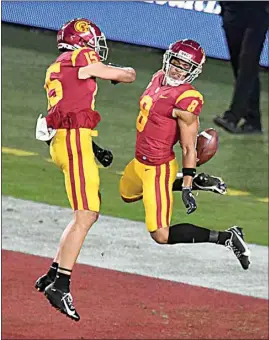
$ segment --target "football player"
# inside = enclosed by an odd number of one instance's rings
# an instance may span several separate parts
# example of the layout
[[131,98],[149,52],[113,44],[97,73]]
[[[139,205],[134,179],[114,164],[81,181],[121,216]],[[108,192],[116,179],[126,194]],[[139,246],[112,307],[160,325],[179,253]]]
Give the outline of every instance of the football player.
[[129,67],[123,68],[113,67],[102,63],[107,59],[108,49],[105,36],[97,25],[87,19],[80,18],[72,20],[63,25],[57,35],[57,42],[58,48],[61,53],[58,57],[49,67],[46,73],[45,86],[48,102],[48,115],[44,117],[40,116],[37,121],[36,132],[36,138],[43,141],[50,141],[50,153],[53,160],[63,172],[65,180],[65,186],[69,201],[74,213],[73,219],[63,232],[57,253],[48,272],[37,280],[35,286],[37,290],[44,292],[51,305],[77,322],[80,318],[74,306],[70,290],[70,283],[71,273],[88,231],[98,218],[100,206],[99,181],[99,174],[93,151],[92,137],[97,135],[96,127],[101,118],[99,112],[95,110],[95,103],[97,91],[96,77],[114,82],[131,83],[136,79],[136,73],[134,69]]
[[170,226],[173,202],[173,189],[178,170],[178,165],[173,148],[179,141],[182,149],[182,179],[177,184],[182,186],[182,199],[189,215],[197,209],[196,201],[192,193],[193,180],[196,176],[196,141],[199,124],[199,118],[204,102],[202,94],[190,84],[201,74],[205,60],[205,54],[200,44],[192,40],[186,39],[172,43],[164,54],[162,69],[154,74],[149,84],[140,98],[140,110],[136,123],[137,134],[135,152],[135,157],[126,167],[120,181],[120,193],[123,200],[128,203],[143,200],[145,211],[145,220],[147,228],[153,240],[160,244],[169,244],[209,242],[225,246],[232,250],[244,269],[248,269],[250,252],[244,240],[242,228],[234,226],[224,231],[215,231],[199,226],[187,223],[181,223]]

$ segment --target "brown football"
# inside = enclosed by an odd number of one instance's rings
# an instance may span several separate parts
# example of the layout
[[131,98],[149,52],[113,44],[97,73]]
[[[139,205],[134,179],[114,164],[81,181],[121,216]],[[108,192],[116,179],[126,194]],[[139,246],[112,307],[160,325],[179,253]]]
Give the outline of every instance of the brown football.
[[212,128],[210,128],[203,131],[198,135],[197,140],[196,148],[197,150],[197,166],[199,166],[209,161],[216,153],[218,149],[218,145],[219,141],[218,134],[216,130]]

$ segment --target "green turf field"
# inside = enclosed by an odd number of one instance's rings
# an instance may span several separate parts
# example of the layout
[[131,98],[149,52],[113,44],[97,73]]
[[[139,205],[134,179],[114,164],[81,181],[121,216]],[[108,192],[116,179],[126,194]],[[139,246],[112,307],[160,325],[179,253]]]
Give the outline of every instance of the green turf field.
[[[2,23],[2,146],[36,152],[36,156],[20,156],[2,153],[2,194],[65,206],[69,206],[65,194],[62,175],[55,165],[46,160],[49,156],[47,145],[35,140],[35,126],[37,115],[45,111],[46,101],[43,85],[46,68],[57,57],[56,34],[51,32],[42,33]],[[230,188],[248,193],[248,196],[226,196],[222,197],[209,193],[200,193],[197,198],[198,210],[191,216],[186,216],[179,193],[175,194],[173,221],[187,221],[209,227],[223,229],[232,224],[242,225],[245,229],[247,241],[262,244],[268,244],[268,203],[259,201],[268,197],[268,74],[262,70],[261,75],[262,86],[261,103],[263,115],[263,126],[266,133],[262,136],[233,136],[220,130],[220,150],[214,158],[200,170],[223,177]],[[135,121],[138,111],[138,99],[153,74],[160,66],[162,61],[162,51],[117,43],[110,43],[110,51],[109,60],[120,64],[133,66],[137,72],[137,81],[132,84],[112,86],[109,82],[100,81],[96,105],[103,118],[99,126],[99,136],[95,141],[112,149],[115,157],[112,167],[100,170],[101,177],[102,213],[109,215],[139,220],[143,220],[144,214],[141,202],[131,205],[123,204],[118,193],[119,175],[115,173],[121,171],[134,154],[135,132]],[[233,80],[230,65],[226,62],[209,59],[200,78],[195,82],[195,86],[204,94],[205,104],[201,117],[201,129],[213,126],[212,117],[223,112],[227,107],[231,97]],[[177,154],[181,155],[179,146]]]

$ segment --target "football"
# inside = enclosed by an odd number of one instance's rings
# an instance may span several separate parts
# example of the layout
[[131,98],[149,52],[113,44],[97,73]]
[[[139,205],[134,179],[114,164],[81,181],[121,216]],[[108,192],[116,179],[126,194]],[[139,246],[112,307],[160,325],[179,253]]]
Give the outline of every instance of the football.
[[219,140],[217,131],[214,128],[210,128],[203,131],[198,135],[197,140],[196,148],[197,152],[197,166],[199,166],[209,161],[216,153],[218,149]]

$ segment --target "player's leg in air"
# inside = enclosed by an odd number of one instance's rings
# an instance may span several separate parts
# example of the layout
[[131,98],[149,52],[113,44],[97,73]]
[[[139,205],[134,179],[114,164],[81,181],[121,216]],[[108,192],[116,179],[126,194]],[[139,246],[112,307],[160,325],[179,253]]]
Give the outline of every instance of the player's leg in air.
[[64,173],[66,190],[70,204],[74,211],[73,219],[66,228],[62,235],[57,253],[48,272],[37,280],[35,286],[38,291],[44,291],[51,304],[72,319],[78,321],[80,318],[74,307],[72,297],[70,291],[70,283],[72,270],[88,231],[98,218],[100,206],[99,187],[99,172],[98,167],[94,159],[91,140],[91,130],[87,129],[73,129],[70,131],[63,129],[58,130],[51,143],[50,148],[50,152],[53,160]]
[[126,167],[120,181],[120,193],[123,200],[128,203],[143,199],[143,203],[145,208],[145,219],[147,228],[153,240],[160,244],[199,243],[213,243],[224,246],[232,250],[239,261],[243,269],[248,269],[250,263],[249,260],[250,251],[244,241],[243,234],[241,228],[234,226],[224,231],[211,230],[203,227],[187,223],[181,223],[170,226],[173,203],[173,185],[177,176],[178,166],[175,159],[168,163],[157,166],[147,166],[134,159]]

